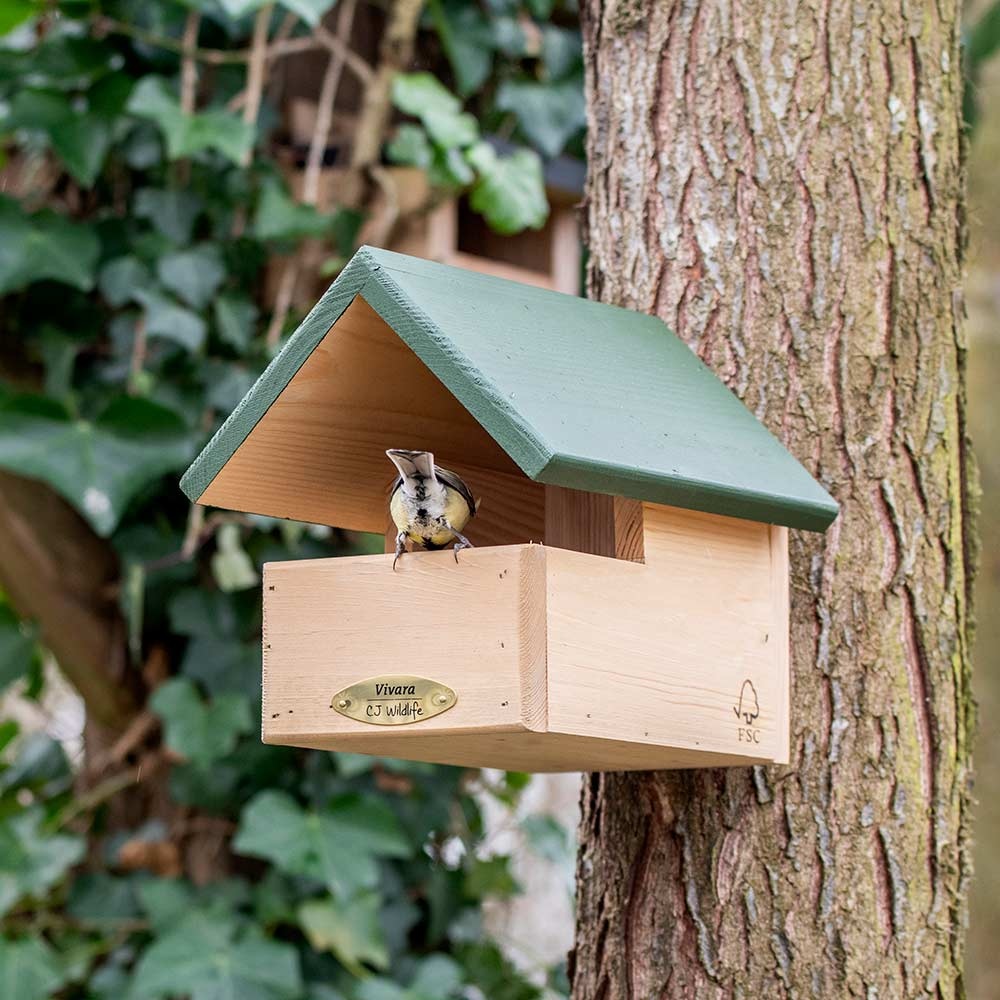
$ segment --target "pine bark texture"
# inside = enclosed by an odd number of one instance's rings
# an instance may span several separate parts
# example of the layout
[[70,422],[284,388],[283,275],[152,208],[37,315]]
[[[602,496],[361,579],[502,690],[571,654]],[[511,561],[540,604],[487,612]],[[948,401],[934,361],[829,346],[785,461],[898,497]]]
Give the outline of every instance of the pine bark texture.
[[575,1000],[802,997],[962,997],[962,959],[969,860],[970,751],[973,717],[969,675],[972,471],[966,439],[960,280],[964,238],[958,9],[954,2],[791,0],[584,0],[583,9],[589,115],[587,225],[592,297],[660,315],[700,355],[841,501],[842,514],[825,536],[792,533],[792,764],[787,767],[591,776],[584,780],[576,946],[570,968]]

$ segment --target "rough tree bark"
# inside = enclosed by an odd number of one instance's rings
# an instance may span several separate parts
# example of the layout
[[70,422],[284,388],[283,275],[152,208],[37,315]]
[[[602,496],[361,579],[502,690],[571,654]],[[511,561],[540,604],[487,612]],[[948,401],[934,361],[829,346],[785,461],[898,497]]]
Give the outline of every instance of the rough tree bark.
[[970,737],[974,719],[969,684],[972,471],[966,440],[960,284],[964,232],[957,4],[908,0],[673,0],[583,3],[589,110],[588,216],[591,296],[661,315],[842,502],[842,515],[825,536],[792,533],[792,766],[714,771],[591,776],[584,783],[576,948],[571,969],[575,1000],[705,997],[961,997],[966,884],[969,876]]

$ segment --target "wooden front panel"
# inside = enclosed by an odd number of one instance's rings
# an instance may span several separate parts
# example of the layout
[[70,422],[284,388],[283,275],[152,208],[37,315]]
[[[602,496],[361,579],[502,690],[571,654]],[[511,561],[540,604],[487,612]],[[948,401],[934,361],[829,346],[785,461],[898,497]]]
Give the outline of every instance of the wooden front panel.
[[[771,526],[649,504],[644,506],[645,566],[565,550],[547,549],[549,729],[556,732],[714,752],[754,759],[784,757],[787,745],[787,596],[787,565],[773,555]],[[740,714],[756,714],[749,723]]]
[[[450,551],[403,555],[394,573],[390,555],[271,563],[264,573],[263,732],[264,742],[356,750],[384,754],[401,747],[409,737],[448,732],[460,744],[464,734],[485,729],[496,731],[545,729],[545,552],[540,546],[508,546],[465,550],[456,563]],[[438,716],[389,730],[347,718],[330,708],[335,692],[378,675],[413,674],[445,684],[458,693],[457,705]]]
[[393,447],[431,450],[440,464],[460,473],[483,503],[467,534],[476,545],[510,544],[542,539],[544,531],[544,487],[527,479],[501,448],[362,298],[356,297],[199,499],[205,504],[363,531],[383,532],[387,513],[387,487],[395,473],[384,452]]

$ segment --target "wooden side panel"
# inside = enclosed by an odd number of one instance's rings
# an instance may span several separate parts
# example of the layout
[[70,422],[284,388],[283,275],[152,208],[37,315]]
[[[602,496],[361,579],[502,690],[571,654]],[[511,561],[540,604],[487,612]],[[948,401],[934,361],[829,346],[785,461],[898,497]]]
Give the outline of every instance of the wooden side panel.
[[545,543],[550,546],[638,562],[643,561],[643,510],[641,501],[548,485],[545,489]]
[[778,727],[778,743],[774,758],[775,763],[788,764],[790,749],[791,686],[790,627],[790,580],[788,538],[788,529],[782,526],[770,525],[772,604],[776,629],[778,672],[783,687],[779,697],[779,706],[783,716]]
[[385,524],[386,486],[394,472],[384,453],[387,447],[425,448],[434,452],[439,463],[461,474],[484,503],[467,534],[476,545],[509,544],[541,539],[544,528],[544,487],[529,481],[490,436],[361,297],[356,297],[200,497],[202,503],[364,531],[383,532]]
[[554,732],[712,752],[748,759],[770,758],[785,746],[786,712],[787,632],[776,619],[772,573],[771,533],[768,525],[648,504],[644,506],[646,566],[556,549],[548,549],[548,628],[549,729]]
[[[545,725],[544,548],[527,545],[468,549],[456,564],[451,551],[410,553],[402,557],[394,573],[390,555],[274,563],[265,566],[263,741],[306,746],[351,745],[357,737],[403,744],[412,735],[446,732],[460,747],[463,735],[487,728],[493,731],[540,729]],[[459,694],[456,706],[430,720],[385,731],[342,716],[331,708],[332,695],[346,686],[382,674],[415,674],[446,684]]]

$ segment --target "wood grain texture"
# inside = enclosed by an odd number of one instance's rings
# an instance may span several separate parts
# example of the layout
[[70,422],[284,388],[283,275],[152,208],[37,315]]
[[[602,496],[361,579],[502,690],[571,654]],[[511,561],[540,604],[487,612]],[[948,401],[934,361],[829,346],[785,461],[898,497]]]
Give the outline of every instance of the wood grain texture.
[[[549,730],[556,732],[758,758],[785,755],[785,681],[779,673],[787,667],[775,613],[773,571],[770,526],[654,505],[644,505],[646,565],[547,548]],[[749,726],[736,715],[743,683],[753,683],[760,715]]]
[[[209,488],[226,465],[274,428],[264,417],[278,400],[321,396],[324,386],[301,387],[330,365],[308,363],[321,341],[326,356],[337,354],[336,334],[357,324],[355,314],[337,321],[359,294],[510,458],[506,467],[476,459],[477,444],[445,450],[488,468],[518,467],[531,479],[552,484],[819,530],[836,516],[836,503],[691,352],[655,318],[522,284],[385,251],[363,247],[184,477],[181,485],[192,499],[247,509],[247,477],[271,477],[268,507],[288,507],[297,487],[283,476],[243,461],[239,490]],[[360,433],[381,434],[381,448],[393,427],[422,429],[439,411],[426,414],[416,378],[392,406],[379,411],[387,421],[373,426],[362,408]],[[294,437],[298,421],[307,426],[312,412],[303,404],[283,435],[278,456],[283,473],[302,466],[297,482],[331,460]],[[326,385],[325,407],[340,408],[343,425],[349,426],[354,398],[345,380]],[[378,381],[383,357],[361,351],[360,381]],[[459,443],[448,429],[460,426],[456,418],[437,427],[446,443]],[[329,494],[331,482],[317,470],[317,487]],[[406,423],[413,409],[420,419]]]
[[349,738],[369,733],[370,727],[336,713],[329,704],[335,692],[359,681],[383,674],[413,673],[446,684],[458,693],[458,703],[444,714],[406,728],[423,734],[446,732],[458,739],[472,731],[540,729],[545,723],[545,691],[544,606],[544,551],[540,546],[524,545],[467,549],[456,563],[450,551],[412,553],[402,557],[394,573],[390,555],[269,563],[264,571],[265,630],[264,649],[263,741],[316,746],[315,738]]
[[856,0],[852,3],[586,0],[581,5],[588,93],[587,239],[591,296],[658,315],[696,351],[841,502],[842,515],[823,537],[791,532],[792,766],[623,776],[598,774],[584,779],[577,908],[579,927],[570,971],[574,1000],[858,998],[959,1000],[971,995],[962,969],[966,890],[971,877],[973,703],[970,689],[971,579],[975,563],[975,479],[966,438],[962,266],[966,222],[963,169],[961,6],[954,1]]
[[550,486],[545,486],[545,543],[551,546],[638,562],[643,562],[643,531],[642,502],[631,499]]
[[362,298],[355,297],[241,445],[201,496],[202,503],[357,530],[383,532],[392,468],[384,453],[387,447],[414,447],[433,451],[440,464],[460,473],[483,504],[467,533],[474,544],[509,544],[541,539],[544,531],[543,487],[526,479],[497,444]]
[[268,741],[307,748],[360,753],[476,768],[485,767],[534,773],[578,772],[584,767],[599,771],[640,771],[652,769],[686,769],[690,768],[744,766],[768,762],[763,759],[665,747],[651,747],[633,742],[535,731],[480,732],[460,734],[417,732],[414,727],[399,727],[360,734],[320,734]]
[[[781,559],[784,529],[689,511],[645,505],[647,564],[547,546],[519,545],[464,550],[457,565],[449,551],[404,554],[394,574],[391,555],[270,564],[265,569],[264,741],[476,766],[509,767],[531,771],[690,767],[702,761],[712,766],[755,763],[788,755],[787,560]],[[458,704],[443,715],[409,726],[378,730],[333,712],[329,703],[334,692],[375,675],[413,673],[448,685],[458,693]],[[747,722],[738,715],[746,682],[753,684],[753,719]]]

